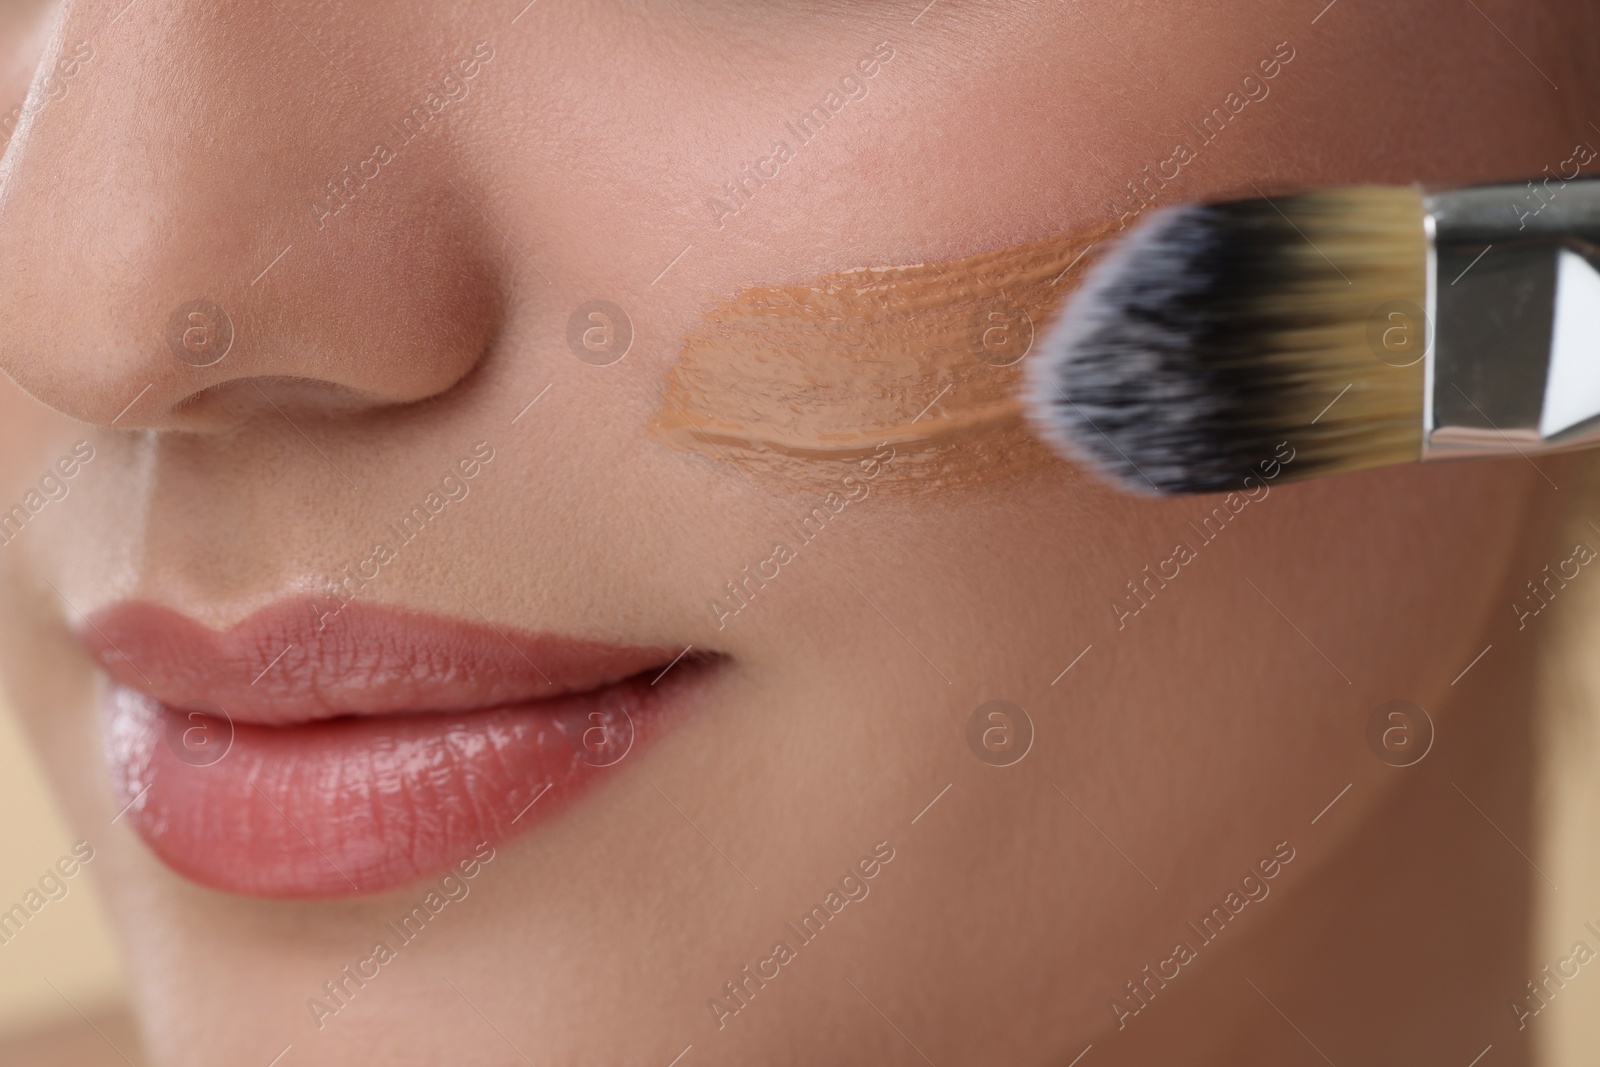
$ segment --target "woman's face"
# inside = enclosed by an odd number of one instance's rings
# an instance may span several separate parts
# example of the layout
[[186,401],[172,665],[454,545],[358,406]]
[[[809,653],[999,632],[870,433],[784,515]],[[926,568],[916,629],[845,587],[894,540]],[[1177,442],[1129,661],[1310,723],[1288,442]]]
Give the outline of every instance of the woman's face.
[[[1539,477],[1525,463],[1391,470],[1233,497],[1158,501],[1121,495],[991,426],[967,431],[965,397],[1010,380],[949,340],[1003,283],[951,261],[1120,226],[1156,203],[1304,182],[1466,180],[1539,172],[1597,135],[1557,104],[1580,94],[1558,17],[1496,4],[1495,23],[1442,2],[1387,9],[1262,1],[1153,9],[1106,4],[583,2],[408,4],[98,0],[31,6],[11,24],[0,195],[0,359],[7,374],[0,507],[20,506],[2,545],[5,679],[73,819],[122,939],[153,1058],[162,1063],[291,1063],[661,1063],[830,1062],[1034,1062],[1116,1044],[1115,997],[1248,873],[1283,897],[1383,800],[1394,774],[1367,750],[1367,718],[1390,698],[1441,708],[1480,639]],[[702,319],[752,286],[776,291],[793,342],[762,343],[776,319]],[[709,429],[718,415],[797,433],[786,451]],[[1021,302],[1034,329],[1084,266],[1071,263]],[[861,298],[862,267],[939,264],[915,278]],[[862,337],[894,314],[895,352],[826,342],[829,330]],[[693,337],[725,339],[713,374],[686,371]],[[1342,822],[1309,820],[1348,782]]]

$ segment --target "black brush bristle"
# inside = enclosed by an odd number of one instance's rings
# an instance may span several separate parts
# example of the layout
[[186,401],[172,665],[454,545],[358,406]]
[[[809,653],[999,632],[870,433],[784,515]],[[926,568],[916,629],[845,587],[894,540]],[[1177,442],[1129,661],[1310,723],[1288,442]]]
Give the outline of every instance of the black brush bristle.
[[[1029,404],[1050,435],[1128,487],[1167,494],[1239,489],[1243,479],[1289,441],[1296,455],[1294,477],[1303,478],[1360,465],[1363,428],[1337,419],[1318,429],[1311,422],[1337,393],[1341,376],[1364,377],[1361,394],[1369,415],[1374,383],[1407,417],[1420,370],[1397,370],[1367,353],[1338,350],[1362,344],[1366,316],[1386,296],[1410,296],[1421,281],[1410,262],[1394,264],[1395,219],[1352,220],[1350,200],[1313,194],[1180,206],[1154,213],[1104,258],[1067,305],[1030,372]],[[1335,246],[1344,262],[1340,267],[1318,250],[1317,241]],[[1408,233],[1401,232],[1399,246],[1409,260]]]

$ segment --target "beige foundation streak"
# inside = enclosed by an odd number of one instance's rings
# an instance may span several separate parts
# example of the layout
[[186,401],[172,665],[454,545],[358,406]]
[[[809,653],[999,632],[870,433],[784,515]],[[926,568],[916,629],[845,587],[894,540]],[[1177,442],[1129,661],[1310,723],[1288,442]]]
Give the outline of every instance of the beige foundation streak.
[[895,447],[895,483],[939,486],[985,480],[1053,459],[1051,451],[1030,434],[1016,396],[1025,351],[1041,337],[1058,306],[1115,227],[1107,226],[946,262],[851,269],[799,283],[747,287],[706,313],[684,343],[680,361],[670,373],[652,434],[671,446],[734,462],[741,468],[773,466],[778,474],[795,474],[824,460],[853,461],[869,455],[884,441]]

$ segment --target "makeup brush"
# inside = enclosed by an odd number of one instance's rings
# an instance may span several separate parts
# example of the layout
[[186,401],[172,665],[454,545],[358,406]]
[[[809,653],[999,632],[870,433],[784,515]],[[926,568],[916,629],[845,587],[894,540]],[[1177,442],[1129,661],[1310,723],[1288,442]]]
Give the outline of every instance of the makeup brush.
[[1535,454],[1600,443],[1600,179],[1563,180],[1552,175],[1543,181],[1439,191],[1379,185],[1314,188],[1277,197],[1177,206],[1152,212],[1103,257],[1072,296],[1026,369],[1026,406],[1040,434],[1129,489],[1162,494],[1238,490],[1251,473],[1294,480],[1419,460]]

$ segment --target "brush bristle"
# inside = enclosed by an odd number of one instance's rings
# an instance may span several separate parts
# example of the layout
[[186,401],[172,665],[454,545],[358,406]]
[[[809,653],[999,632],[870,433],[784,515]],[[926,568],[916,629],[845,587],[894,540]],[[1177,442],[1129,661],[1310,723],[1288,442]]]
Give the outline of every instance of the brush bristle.
[[1426,298],[1426,241],[1420,192],[1408,187],[1353,186],[1311,190],[1281,197],[1173,207],[1152,214],[1104,257],[1069,302],[1028,369],[1027,405],[1042,434],[1131,489],[1164,493],[1234,490],[1287,442],[1294,458],[1280,471],[1283,481],[1416,460],[1420,456],[1424,383],[1422,306]]

